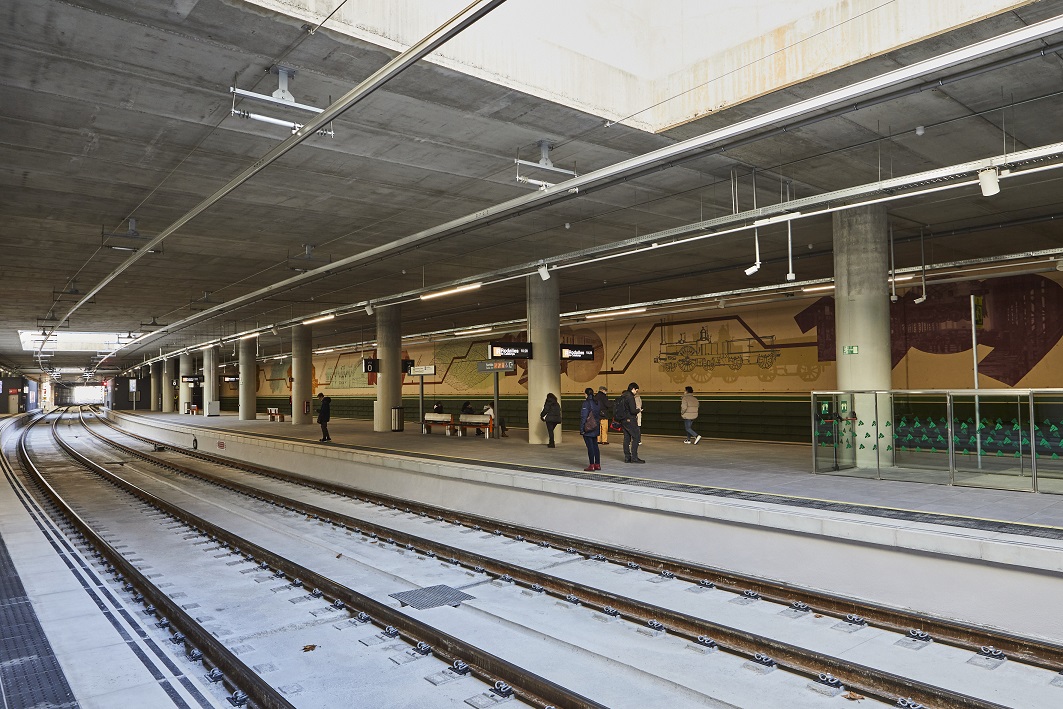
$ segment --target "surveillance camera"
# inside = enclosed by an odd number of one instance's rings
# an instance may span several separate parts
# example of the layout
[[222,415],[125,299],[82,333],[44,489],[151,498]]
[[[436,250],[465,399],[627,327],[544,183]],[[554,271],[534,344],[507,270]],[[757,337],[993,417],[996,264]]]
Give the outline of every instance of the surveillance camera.
[[796,280],[796,274],[791,272],[786,274],[786,280],[791,282]]
[[758,272],[760,267],[760,263],[755,263],[750,267],[745,269],[745,273],[748,277]]
[[927,297],[925,294],[924,294],[914,300],[915,305],[916,304],[920,304],[926,301]]
[[899,301],[899,297],[895,294],[890,296],[890,298],[891,302],[895,303]]

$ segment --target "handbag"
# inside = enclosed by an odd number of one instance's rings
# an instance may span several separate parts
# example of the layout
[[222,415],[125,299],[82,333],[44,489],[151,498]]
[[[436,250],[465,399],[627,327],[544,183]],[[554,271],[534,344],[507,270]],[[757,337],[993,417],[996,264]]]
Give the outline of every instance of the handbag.
[[613,432],[620,432],[623,430],[620,422],[615,420],[610,422],[609,426],[609,430]]
[[592,415],[588,415],[586,418],[583,429],[585,433],[597,432],[599,429],[599,425]]

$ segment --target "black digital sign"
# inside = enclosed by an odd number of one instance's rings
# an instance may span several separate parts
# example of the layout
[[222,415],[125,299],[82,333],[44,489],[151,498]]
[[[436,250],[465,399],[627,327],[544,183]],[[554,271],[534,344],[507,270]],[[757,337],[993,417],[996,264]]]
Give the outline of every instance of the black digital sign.
[[204,379],[203,375],[182,375],[180,379],[185,383],[198,383],[203,381]]
[[589,361],[594,360],[594,349],[592,345],[572,345],[562,344],[560,347],[560,360],[585,360]]
[[379,359],[371,358],[363,358],[362,363],[363,373],[375,373],[379,372]]
[[504,359],[508,358],[517,359],[532,359],[532,344],[527,342],[492,342],[490,345],[490,359]]

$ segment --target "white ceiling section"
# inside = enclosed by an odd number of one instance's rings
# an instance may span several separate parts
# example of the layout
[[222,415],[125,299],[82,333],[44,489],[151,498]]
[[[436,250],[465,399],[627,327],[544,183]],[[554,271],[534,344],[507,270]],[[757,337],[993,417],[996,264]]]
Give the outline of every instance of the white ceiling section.
[[[429,58],[430,62],[653,132],[930,37],[1034,1],[1030,0],[767,0],[740,2],[727,0],[537,0],[533,2],[511,1]],[[461,0],[349,0],[335,13],[336,0],[250,0],[254,4],[304,19],[315,26],[329,16],[325,27],[400,52],[466,4]]]
[[[313,325],[315,350],[373,340],[376,308],[401,299],[404,335],[468,331],[525,317],[525,277],[547,263],[560,288],[562,313],[590,313],[647,303],[686,307],[705,294],[778,292],[788,287],[787,225],[794,230],[796,286],[828,283],[834,272],[830,210],[861,200],[887,199],[901,273],[921,267],[920,233],[930,265],[1016,263],[1015,254],[1063,255],[1063,155],[1047,147],[1063,144],[1063,30],[785,119],[765,122],[804,101],[1063,16],[1063,0],[1018,3],[982,0],[718,3],[692,0],[637,2],[510,0],[331,122],[335,137],[311,136],[164,239],[163,248],[136,260],[107,246],[143,247],[289,138],[289,128],[232,116],[232,86],[267,95],[278,89],[275,64],[296,71],[287,88],[298,102],[323,108],[346,94],[467,3],[458,0],[244,2],[225,0],[131,3],[126,0],[5,0],[0,15],[0,368],[38,371],[18,332],[38,335],[80,302],[63,331],[111,333],[126,345],[104,365],[124,369],[162,354],[258,332],[261,355],[275,357],[290,350],[290,331],[269,327],[335,312],[338,317]],[[555,166],[578,169],[580,188],[539,191],[516,180],[515,156],[535,161],[545,139]],[[1037,154],[1001,179],[999,195],[982,196],[975,174],[949,166],[1000,164]],[[803,217],[759,227],[762,268],[750,276],[753,221],[796,209]],[[235,108],[307,123],[313,114],[242,98]],[[45,358],[48,367],[94,367],[88,353],[56,351]],[[484,287],[442,298],[420,299],[418,295],[482,280]],[[533,178],[557,183],[567,176],[542,172]],[[917,175],[950,175],[923,186]],[[646,156],[666,156],[644,170]]]

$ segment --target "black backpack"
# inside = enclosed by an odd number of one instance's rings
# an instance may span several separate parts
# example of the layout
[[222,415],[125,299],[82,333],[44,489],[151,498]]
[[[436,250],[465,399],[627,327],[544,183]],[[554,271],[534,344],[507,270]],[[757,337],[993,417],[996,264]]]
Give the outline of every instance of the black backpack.
[[625,398],[622,394],[613,401],[613,421],[622,422],[624,418],[630,417],[625,399]]

